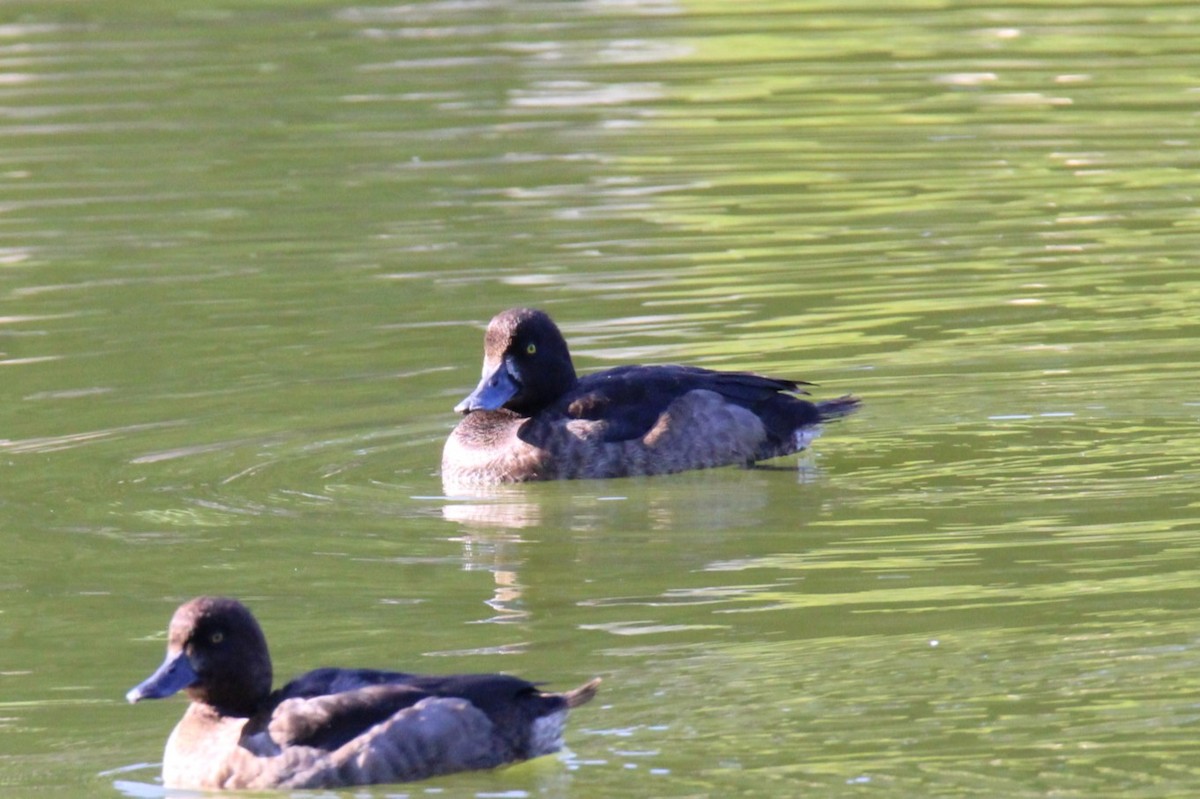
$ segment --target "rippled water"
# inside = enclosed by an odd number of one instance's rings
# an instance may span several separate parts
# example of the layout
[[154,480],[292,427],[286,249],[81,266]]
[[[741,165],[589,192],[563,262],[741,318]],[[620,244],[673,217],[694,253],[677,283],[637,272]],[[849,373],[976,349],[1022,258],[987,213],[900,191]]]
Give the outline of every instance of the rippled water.
[[[376,796],[678,796],[792,795],[1164,797],[1194,793],[1197,677],[1197,301],[1195,50],[1200,14],[1191,4],[959,6],[792,3],[444,2],[352,7],[320,3],[10,2],[0,20],[0,521],[0,785],[9,796],[158,796],[157,759],[182,702],[126,706],[121,695],[157,664],[172,607],[198,592],[240,595],[263,619],[281,677],[322,664],[511,671],[564,687],[602,675],[602,698],[573,716],[567,755],[504,770],[374,790]],[[477,496],[444,496],[436,469],[454,405],[477,380],[483,324],[499,308],[541,305],[560,321],[583,370],[636,360],[750,369],[817,382],[816,395],[861,394],[865,410],[828,430],[809,455],[750,472],[732,469],[654,479],[524,486]]]

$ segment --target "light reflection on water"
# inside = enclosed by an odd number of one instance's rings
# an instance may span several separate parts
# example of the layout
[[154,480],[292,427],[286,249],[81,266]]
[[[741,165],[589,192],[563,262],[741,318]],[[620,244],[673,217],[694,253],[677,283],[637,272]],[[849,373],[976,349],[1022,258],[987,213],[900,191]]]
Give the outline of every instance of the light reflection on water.
[[[523,4],[450,2],[386,7],[198,8],[115,3],[73,20],[54,4],[21,6],[0,30],[0,372],[0,505],[10,537],[0,581],[2,783],[18,794],[162,796],[151,762],[182,708],[177,702],[133,716],[119,698],[143,669],[173,605],[196,592],[239,593],[268,619],[282,674],[328,663],[434,670],[501,669],[563,684],[603,675],[602,700],[572,720],[569,755],[544,764],[387,791],[387,795],[716,795],[801,792],[977,796],[1178,796],[1197,783],[1189,731],[1195,720],[1195,317],[1197,220],[1189,177],[1192,131],[1190,10],[1169,6],[938,8],[636,3]],[[538,304],[557,316],[584,370],[632,361],[695,363],[813,380],[816,395],[862,394],[865,408],[778,469],[501,489],[485,496],[444,496],[435,468],[456,400],[477,380],[482,325],[501,307]]]

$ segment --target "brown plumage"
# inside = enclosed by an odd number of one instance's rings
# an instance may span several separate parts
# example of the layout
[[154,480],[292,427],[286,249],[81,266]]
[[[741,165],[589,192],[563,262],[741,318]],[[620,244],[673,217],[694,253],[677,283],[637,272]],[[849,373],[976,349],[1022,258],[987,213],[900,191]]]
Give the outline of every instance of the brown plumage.
[[577,377],[565,339],[548,314],[532,309],[510,309],[493,318],[486,331],[483,376],[475,391],[455,408],[466,414],[445,443],[441,472],[447,484],[484,484],[552,479],[601,478],[668,473],[730,465],[743,465],[800,451],[817,434],[819,423],[848,415],[857,409],[860,400],[850,395],[816,404],[800,398],[802,383],[743,372],[722,372],[686,366],[623,366]]
[[370,670],[325,668],[307,672],[273,693],[270,656],[260,627],[248,609],[234,599],[202,596],[179,607],[170,624],[166,659],[157,672],[126,695],[130,703],[186,691],[192,702],[167,741],[162,777],[167,788],[212,789],[322,788],[416,780],[464,770],[490,768],[559,750],[568,710],[588,702],[597,693],[598,678],[566,693],[543,692],[530,682],[502,675],[427,676]]

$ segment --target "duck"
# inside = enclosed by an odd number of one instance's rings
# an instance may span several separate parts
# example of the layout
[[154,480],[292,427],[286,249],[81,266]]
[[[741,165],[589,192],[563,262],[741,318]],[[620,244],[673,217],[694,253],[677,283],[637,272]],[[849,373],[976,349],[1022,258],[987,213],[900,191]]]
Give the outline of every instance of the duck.
[[815,403],[802,398],[806,382],[735,371],[718,371],[685,365],[626,365],[578,376],[564,335],[546,312],[531,308],[511,308],[496,315],[486,327],[482,376],[476,388],[454,408],[462,416],[444,444],[441,467],[442,481],[452,487],[563,479],[609,478],[663,474],[733,465],[747,465],[805,450],[824,422],[842,418],[859,409],[860,400],[852,395]]
[[264,632],[250,610],[237,599],[202,595],[179,606],[169,622],[166,660],[153,674],[126,694],[128,702],[164,698],[184,690],[191,703],[166,743],[161,777],[166,788],[205,790],[238,789],[325,788],[412,781],[467,770],[488,769],[560,750],[568,711],[591,700],[597,692],[598,678],[565,693],[545,692],[526,680],[500,674],[423,675],[366,669],[322,668],[307,672],[272,692],[272,666]]

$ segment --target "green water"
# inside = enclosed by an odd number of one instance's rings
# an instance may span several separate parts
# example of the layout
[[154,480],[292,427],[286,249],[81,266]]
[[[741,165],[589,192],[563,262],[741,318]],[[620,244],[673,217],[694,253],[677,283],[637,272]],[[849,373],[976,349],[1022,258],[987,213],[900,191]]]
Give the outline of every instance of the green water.
[[[0,6],[0,743],[0,786],[5,796],[154,797],[161,748],[183,702],[125,705],[122,694],[157,665],[172,608],[199,592],[241,596],[263,620],[281,678],[319,664],[511,672],[565,687],[603,676],[602,698],[573,715],[566,755],[516,767],[346,795],[487,797],[728,796],[1177,797],[1200,788],[1193,730],[1200,715],[1197,335],[1200,304],[1196,45],[1200,15],[1193,3],[900,3],[446,2],[350,6],[327,2],[38,2]],[[627,362],[682,362],[813,380],[819,397],[859,393],[865,409],[777,469],[520,487],[484,496],[445,496],[436,470],[457,402],[477,381],[485,320],[515,304],[540,305],[558,318],[584,370]]]

